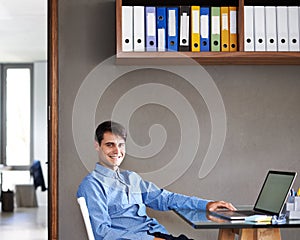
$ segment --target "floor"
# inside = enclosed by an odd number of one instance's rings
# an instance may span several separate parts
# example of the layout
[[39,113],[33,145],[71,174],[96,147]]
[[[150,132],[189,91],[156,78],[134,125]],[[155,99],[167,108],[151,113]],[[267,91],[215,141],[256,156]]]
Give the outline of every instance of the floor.
[[15,207],[13,212],[2,212],[0,207],[0,240],[15,240],[19,239],[26,240],[45,240],[48,238],[47,223],[47,206],[40,206],[36,208],[19,208]]

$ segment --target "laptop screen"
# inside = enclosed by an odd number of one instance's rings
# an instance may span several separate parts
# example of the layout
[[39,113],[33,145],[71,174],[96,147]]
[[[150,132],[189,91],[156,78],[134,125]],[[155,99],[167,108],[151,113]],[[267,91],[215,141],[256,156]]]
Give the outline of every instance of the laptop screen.
[[296,176],[296,172],[287,172],[273,171],[269,171],[257,200],[253,209],[256,210],[268,213],[279,215],[281,212],[289,192],[292,186]]

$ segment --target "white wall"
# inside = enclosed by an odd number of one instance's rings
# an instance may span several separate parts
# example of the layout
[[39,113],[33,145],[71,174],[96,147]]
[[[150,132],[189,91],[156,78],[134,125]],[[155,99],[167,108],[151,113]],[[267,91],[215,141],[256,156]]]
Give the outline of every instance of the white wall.
[[[35,62],[34,64],[33,99],[33,160],[40,160],[46,184],[46,188],[48,186],[47,181],[48,176],[47,175],[48,165],[45,163],[48,161],[47,126],[47,66],[47,62],[43,61],[44,62]],[[39,187],[37,191],[38,201],[39,205],[47,205],[47,192],[41,192]]]

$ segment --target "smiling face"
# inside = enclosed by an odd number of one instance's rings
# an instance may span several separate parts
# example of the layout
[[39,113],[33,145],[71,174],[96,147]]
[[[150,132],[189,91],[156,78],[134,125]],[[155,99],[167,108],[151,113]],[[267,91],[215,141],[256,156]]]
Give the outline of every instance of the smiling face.
[[125,156],[125,140],[120,136],[114,134],[110,132],[105,132],[103,135],[103,140],[102,138],[101,143],[95,142],[95,146],[97,153],[98,151],[99,162],[101,165],[113,170],[116,170],[122,162]]

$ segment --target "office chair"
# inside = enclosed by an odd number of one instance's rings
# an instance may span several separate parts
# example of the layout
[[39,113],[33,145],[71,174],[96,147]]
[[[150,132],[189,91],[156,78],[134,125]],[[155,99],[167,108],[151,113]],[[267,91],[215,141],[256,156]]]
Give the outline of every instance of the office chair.
[[81,197],[77,198],[78,203],[80,207],[80,208],[82,214],[86,229],[88,237],[89,240],[95,240],[91,224],[89,216],[88,207],[87,209],[86,201],[84,197]]
[[30,174],[33,178],[34,182],[34,186],[36,190],[39,186],[41,187],[41,191],[46,191],[47,189],[45,185],[45,183],[42,170],[41,165],[39,160],[34,160],[34,161],[30,168]]
[[18,184],[15,186],[16,190],[16,202],[18,207],[38,207],[38,205],[36,193],[36,189],[41,186],[41,191],[43,192],[47,190],[44,179],[40,161],[38,160],[34,160],[34,161],[29,170],[30,170],[30,175],[33,179],[33,184]]

